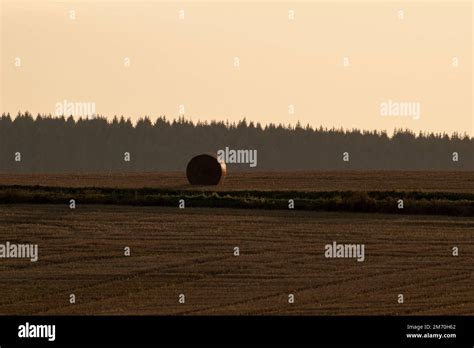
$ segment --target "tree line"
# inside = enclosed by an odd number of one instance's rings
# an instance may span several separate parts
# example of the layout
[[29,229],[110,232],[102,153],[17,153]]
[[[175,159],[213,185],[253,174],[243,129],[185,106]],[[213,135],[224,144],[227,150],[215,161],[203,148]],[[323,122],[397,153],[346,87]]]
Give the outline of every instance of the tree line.
[[386,132],[304,127],[298,123],[295,127],[271,124],[263,126],[258,123],[248,122],[244,119],[237,123],[221,122],[192,122],[183,118],[171,120],[159,116],[154,122],[148,117],[143,117],[133,124],[131,120],[116,116],[111,120],[101,117],[90,119],[41,115],[34,117],[26,111],[14,117],[4,113],[0,118],[0,172],[9,173],[105,172],[183,171],[191,157],[203,153],[214,153],[223,148],[258,150],[258,166],[252,169],[248,164],[229,164],[229,170],[276,171],[311,170],[474,170],[474,138],[467,135],[423,133],[417,134],[407,130],[396,130],[391,137]]

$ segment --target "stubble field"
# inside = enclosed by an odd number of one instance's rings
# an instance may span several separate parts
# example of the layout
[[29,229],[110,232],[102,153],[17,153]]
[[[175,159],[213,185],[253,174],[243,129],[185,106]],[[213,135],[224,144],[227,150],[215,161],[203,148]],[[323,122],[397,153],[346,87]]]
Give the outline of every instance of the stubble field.
[[[474,193],[474,173],[469,171],[434,172],[418,171],[350,171],[322,172],[245,172],[229,173],[223,184],[218,186],[199,187],[203,190],[214,191],[241,190],[327,191],[344,190],[370,191],[377,190],[416,190],[429,192],[436,191]],[[42,174],[10,174],[0,173],[0,185],[38,185],[45,186],[78,187],[150,188],[171,189],[193,189],[197,187],[189,185],[183,171],[159,173],[124,173]]]
[[[25,205],[21,206],[3,206],[0,211],[0,234],[3,240],[39,244],[39,261],[3,259],[0,274],[1,289],[0,314],[239,314],[363,315],[368,314],[443,314],[462,315],[473,314],[473,219],[442,217],[416,216],[405,217],[375,214],[263,211],[193,208],[179,210],[174,208],[109,206],[83,206],[72,212],[66,207],[54,205]],[[324,246],[333,243],[365,243],[365,262],[358,262],[354,259],[330,259],[324,257]],[[452,246],[459,246],[460,256],[452,256]],[[186,304],[178,304],[179,294],[185,294]],[[295,304],[288,304],[288,294],[295,294]],[[77,303],[69,304],[69,294],[75,294]],[[398,304],[398,294],[403,294],[405,303]],[[131,256],[124,256],[124,249],[131,247]],[[236,245],[240,250],[240,256],[233,256]]]
[[[71,210],[68,204],[0,204],[0,242],[39,244],[39,262],[22,259],[1,259],[0,282],[2,289],[0,300],[0,314],[170,315],[370,315],[470,315],[474,314],[473,285],[474,222],[472,217],[284,210],[208,208],[82,204]],[[345,173],[234,174],[219,190],[257,189],[262,190],[375,190],[380,189],[421,190],[425,192],[473,192],[472,173]],[[77,175],[0,175],[0,185],[41,185],[61,187],[144,187],[188,189],[183,174]],[[365,261],[359,262],[354,258],[325,258],[325,246],[334,242],[365,244]],[[459,247],[459,256],[452,256],[452,247]],[[70,304],[70,294],[75,294],[76,303]],[[180,294],[185,295],[185,303],[179,303]],[[130,248],[130,256],[123,255],[126,247]],[[239,248],[240,256],[234,256],[235,247]],[[294,304],[288,301],[290,294],[294,295]],[[399,303],[399,294],[404,296],[404,303]]]

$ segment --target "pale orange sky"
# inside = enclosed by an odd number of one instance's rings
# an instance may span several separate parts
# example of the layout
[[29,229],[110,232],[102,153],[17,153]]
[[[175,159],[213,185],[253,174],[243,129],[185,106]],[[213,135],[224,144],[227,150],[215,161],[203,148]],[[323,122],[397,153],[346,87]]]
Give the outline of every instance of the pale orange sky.
[[[122,115],[136,119],[141,116],[176,118],[183,104],[185,117],[195,120],[223,120],[236,121],[243,118],[264,123],[308,123],[313,126],[392,130],[401,127],[416,131],[459,132],[474,135],[472,78],[473,17],[472,2],[349,2],[339,3],[310,1],[300,2],[259,2],[61,1],[1,1],[0,111],[15,114],[19,111],[54,114],[56,103],[66,100],[73,102],[94,102],[98,113],[105,116]],[[387,101],[419,102],[421,112],[419,120],[406,116],[380,116],[380,103]],[[452,57],[458,57],[459,66],[453,68]],[[398,10],[404,10],[404,20],[397,18]],[[70,20],[70,10],[75,10],[76,20]],[[21,67],[15,67],[15,58],[21,58]],[[290,10],[294,10],[294,20],[287,18]],[[349,66],[343,67],[344,56],[349,59]],[[235,56],[239,58],[240,66],[234,67]],[[179,18],[180,10],[184,10],[184,19]],[[123,66],[128,56],[130,67]]]

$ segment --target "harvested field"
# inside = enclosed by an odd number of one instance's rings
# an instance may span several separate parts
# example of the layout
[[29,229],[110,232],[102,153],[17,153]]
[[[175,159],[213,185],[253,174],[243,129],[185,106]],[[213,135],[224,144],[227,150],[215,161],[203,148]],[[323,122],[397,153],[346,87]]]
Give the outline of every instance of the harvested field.
[[[66,205],[1,205],[0,210],[0,242],[39,243],[39,262],[20,259],[2,259],[0,314],[223,314],[386,315],[470,315],[474,314],[473,285],[473,218],[431,216],[400,216],[396,215],[194,208],[179,208],[85,205],[71,211]],[[329,259],[324,256],[325,244],[333,243],[365,243],[365,262],[358,262],[354,259]],[[186,295],[186,304],[178,304],[178,297],[181,293]],[[452,246],[459,246],[459,257],[452,256]],[[289,293],[295,294],[295,304],[288,304]],[[404,294],[405,304],[397,303],[398,294]],[[76,304],[70,304],[68,296],[76,294]],[[131,247],[131,256],[124,256],[125,246]],[[240,248],[240,256],[233,255],[235,245]]]
[[[474,193],[474,175],[473,171],[445,172],[367,171],[309,172],[234,172],[230,171],[227,176],[223,185],[218,186],[200,187],[200,189],[213,191],[218,190],[264,190],[319,191],[342,191],[357,190],[364,191],[387,190],[420,191],[436,191]],[[196,189],[196,186],[189,185],[184,173],[161,173],[115,173],[105,174],[101,173],[79,174],[0,174],[0,185],[31,185],[73,187],[103,187],[126,188],[140,188],[144,187],[170,189]]]

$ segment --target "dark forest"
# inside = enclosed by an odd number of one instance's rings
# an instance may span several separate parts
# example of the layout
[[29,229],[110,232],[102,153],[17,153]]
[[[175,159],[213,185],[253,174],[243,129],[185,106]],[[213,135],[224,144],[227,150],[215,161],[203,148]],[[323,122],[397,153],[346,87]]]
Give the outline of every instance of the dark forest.
[[[474,170],[474,139],[466,135],[425,133],[415,134],[406,130],[396,130],[391,137],[385,132],[318,128],[316,129],[298,124],[294,127],[270,124],[264,126],[243,120],[236,124],[226,122],[194,123],[183,118],[170,121],[161,116],[154,121],[147,117],[141,118],[135,125],[128,119],[116,117],[109,121],[103,117],[76,120],[72,117],[33,116],[27,112],[13,117],[3,113],[0,119],[0,172],[11,173],[109,172],[183,171],[190,158],[201,153],[214,153],[226,147],[233,149],[249,149],[258,151],[258,165],[254,169],[244,164],[230,164],[228,170],[276,171],[331,170]],[[124,161],[126,151],[130,154],[130,161]],[[348,161],[343,160],[344,152],[348,153]]]

